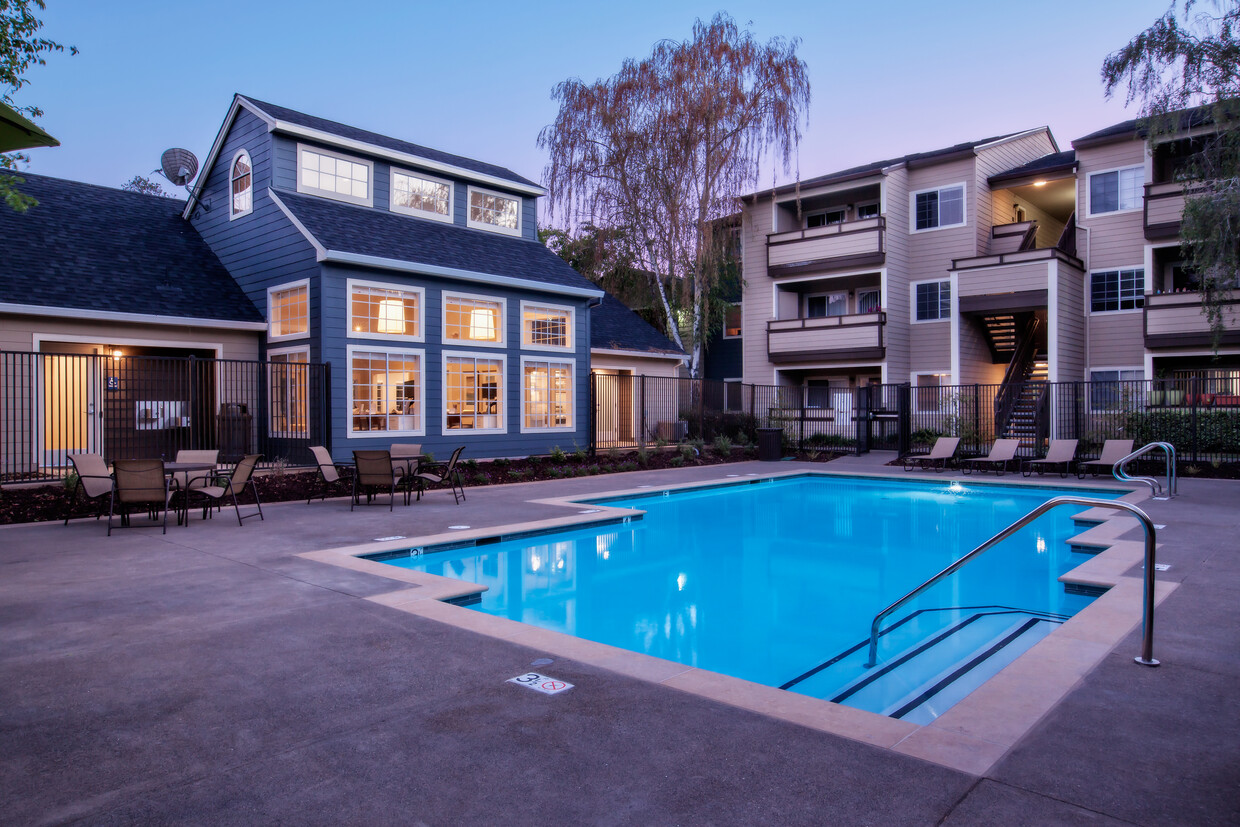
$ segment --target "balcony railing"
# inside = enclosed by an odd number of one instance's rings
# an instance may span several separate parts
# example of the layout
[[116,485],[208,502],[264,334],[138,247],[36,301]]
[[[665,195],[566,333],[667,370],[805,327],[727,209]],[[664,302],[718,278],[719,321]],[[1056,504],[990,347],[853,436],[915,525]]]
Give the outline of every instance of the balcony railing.
[[[1202,312],[1201,294],[1197,292],[1146,295],[1145,300],[1143,326],[1145,346],[1151,348],[1190,346],[1200,347],[1213,345],[1209,320]],[[1223,301],[1222,318],[1224,329],[1221,344],[1240,344],[1240,298]]]
[[1177,182],[1145,184],[1144,213],[1144,232],[1146,240],[1158,240],[1179,236],[1181,218],[1184,206],[1184,186]]
[[856,361],[861,360],[881,360],[885,357],[884,329],[887,315],[882,312],[815,318],[804,318],[769,321],[767,326],[768,356],[772,363],[781,363],[821,360]]
[[885,259],[885,219],[881,216],[808,229],[768,234],[767,239],[768,274],[775,277],[811,272],[852,269],[882,265]]

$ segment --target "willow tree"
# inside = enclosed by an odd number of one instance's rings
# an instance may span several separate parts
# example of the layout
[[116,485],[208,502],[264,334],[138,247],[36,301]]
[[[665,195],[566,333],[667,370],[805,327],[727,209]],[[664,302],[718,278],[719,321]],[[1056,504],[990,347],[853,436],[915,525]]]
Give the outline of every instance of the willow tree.
[[1181,250],[1200,280],[1203,312],[1210,325],[1216,354],[1225,329],[1225,314],[1240,271],[1240,0],[1213,0],[1199,5],[1195,0],[1176,0],[1157,21],[1103,61],[1102,76],[1108,98],[1121,86],[1126,87],[1126,103],[1139,103],[1142,127],[1151,147],[1176,138],[1191,138],[1177,178],[1185,185],[1185,205],[1181,220]]
[[[810,96],[806,64],[796,56],[799,39],[774,38],[762,44],[722,12],[707,23],[696,21],[689,41],[660,41],[645,60],[628,59],[614,76],[589,84],[573,78],[556,85],[551,96],[561,104],[555,122],[541,131],[538,144],[550,152],[544,178],[549,191],[551,217],[624,230],[638,254],[637,268],[645,273],[668,321],[666,334],[690,354],[690,370],[695,377],[701,370],[703,342],[710,327],[712,286],[724,268],[731,228],[723,219],[739,210],[741,196],[757,188],[762,164],[769,158],[788,170],[798,144]],[[668,285],[679,286],[681,302],[671,302]],[[687,308],[679,326],[674,304]]]

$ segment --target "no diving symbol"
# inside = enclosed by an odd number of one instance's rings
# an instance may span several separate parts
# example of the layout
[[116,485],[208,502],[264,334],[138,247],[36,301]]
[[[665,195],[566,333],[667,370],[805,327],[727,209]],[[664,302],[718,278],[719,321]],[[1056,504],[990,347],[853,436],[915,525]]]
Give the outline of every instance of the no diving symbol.
[[567,684],[564,682],[553,680],[548,680],[541,685],[544,690],[555,692],[556,691],[560,691],[567,688]]
[[507,681],[529,688],[544,694],[557,694],[573,688],[573,684],[534,672],[531,672],[512,678]]

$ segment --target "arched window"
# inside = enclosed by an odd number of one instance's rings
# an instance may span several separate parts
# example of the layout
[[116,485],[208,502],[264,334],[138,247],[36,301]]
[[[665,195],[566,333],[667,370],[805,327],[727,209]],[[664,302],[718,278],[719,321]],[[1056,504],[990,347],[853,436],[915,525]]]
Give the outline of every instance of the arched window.
[[236,218],[250,213],[252,209],[252,171],[250,158],[247,152],[242,150],[235,156],[230,173],[231,189],[231,209],[230,218]]

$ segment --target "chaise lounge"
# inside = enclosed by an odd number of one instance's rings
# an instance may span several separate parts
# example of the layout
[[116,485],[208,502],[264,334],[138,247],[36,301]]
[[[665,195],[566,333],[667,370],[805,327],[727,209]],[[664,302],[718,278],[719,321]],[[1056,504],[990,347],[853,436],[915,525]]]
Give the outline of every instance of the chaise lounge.
[[968,474],[974,470],[981,472],[993,469],[999,477],[1008,469],[1009,464],[1016,463],[1016,453],[1020,446],[1020,439],[1007,438],[996,440],[987,456],[962,459],[960,463],[961,472]]
[[938,437],[930,453],[925,455],[906,455],[902,460],[905,471],[911,471],[915,468],[933,468],[937,471],[942,471],[947,468],[947,464],[955,458],[961,440],[957,437]]
[[1134,439],[1120,439],[1116,440],[1107,440],[1104,444],[1100,458],[1079,463],[1077,467],[1077,478],[1084,478],[1086,471],[1095,476],[1104,471],[1109,473],[1116,462],[1124,458],[1133,451]]
[[1078,443],[1077,439],[1064,439],[1060,440],[1052,440],[1049,446],[1045,457],[1026,461],[1022,467],[1022,475],[1029,478],[1035,470],[1040,476],[1045,472],[1058,470],[1061,477],[1067,477],[1072,470],[1075,459]]

